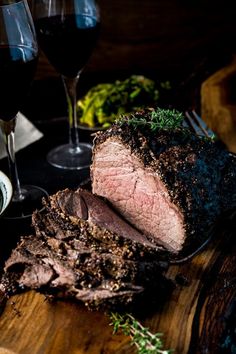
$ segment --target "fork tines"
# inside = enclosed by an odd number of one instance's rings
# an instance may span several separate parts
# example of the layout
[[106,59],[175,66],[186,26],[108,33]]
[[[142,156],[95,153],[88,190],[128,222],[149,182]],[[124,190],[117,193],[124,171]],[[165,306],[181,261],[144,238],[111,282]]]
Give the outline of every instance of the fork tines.
[[209,128],[208,128],[206,124],[202,119],[196,112],[197,111],[192,110],[191,112],[187,111],[185,112],[186,120],[187,125],[194,130],[195,133],[199,135],[208,137],[209,138],[213,138],[215,135],[213,131]]

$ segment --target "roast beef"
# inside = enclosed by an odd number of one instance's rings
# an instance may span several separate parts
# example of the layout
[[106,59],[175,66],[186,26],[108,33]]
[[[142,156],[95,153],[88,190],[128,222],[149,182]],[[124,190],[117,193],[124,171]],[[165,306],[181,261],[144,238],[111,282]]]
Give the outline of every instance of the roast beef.
[[83,302],[90,308],[96,308],[116,306],[116,308],[135,302],[139,298],[145,295],[150,285],[162,287],[164,283],[168,283],[162,274],[167,266],[165,253],[162,248],[158,247],[151,243],[140,233],[123,220],[101,199],[96,197],[86,190],[80,188],[75,191],[66,189],[55,194],[44,200],[45,208],[42,212],[35,211],[32,220],[36,235],[23,236],[6,263],[4,278],[1,285],[1,291],[5,289],[9,294],[17,290],[35,289],[55,297],[74,298]]
[[[106,198],[110,203],[126,220],[137,228],[154,244],[161,245],[173,254],[180,254],[195,242],[201,244],[208,235],[208,231],[215,223],[218,217],[227,209],[233,209],[236,205],[236,190],[235,186],[236,174],[236,158],[231,155],[218,143],[199,137],[185,129],[179,128],[171,130],[160,129],[154,133],[148,128],[142,128],[129,124],[129,118],[121,123],[117,123],[107,130],[96,134],[94,142],[93,155],[93,160],[91,168],[92,190],[94,194]],[[143,118],[148,119],[151,112],[139,112],[131,116],[138,119]]]
[[[6,292],[10,294],[20,290],[35,289],[55,297],[73,298],[83,302],[90,308],[124,307],[146,297],[158,300],[161,288],[167,289],[171,283],[164,275],[170,261],[176,261],[193,252],[201,246],[209,235],[209,230],[223,212],[236,208],[236,159],[216,142],[200,138],[183,128],[150,130],[147,126],[131,125],[129,119],[121,120],[106,131],[95,134],[91,172],[91,190],[83,188],[75,190],[66,189],[58,192],[44,200],[44,211],[34,211],[32,219],[35,234],[23,237],[5,264],[3,279],[0,285],[0,293]],[[134,118],[149,120],[150,111],[134,113]]]

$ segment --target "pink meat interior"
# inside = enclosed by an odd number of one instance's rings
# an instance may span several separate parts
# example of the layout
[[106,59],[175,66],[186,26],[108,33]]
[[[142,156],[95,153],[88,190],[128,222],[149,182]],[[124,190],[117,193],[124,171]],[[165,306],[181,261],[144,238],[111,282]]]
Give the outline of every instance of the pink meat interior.
[[161,180],[157,173],[153,172],[149,167],[145,167],[138,157],[127,147],[116,139],[115,141],[110,138],[96,148],[93,159],[92,170],[92,183],[93,193],[108,199],[113,205],[127,220],[148,237],[155,240],[159,244],[165,247],[172,252],[177,252],[181,249],[185,239],[185,232],[183,219],[183,215],[176,205],[171,202],[167,189]]

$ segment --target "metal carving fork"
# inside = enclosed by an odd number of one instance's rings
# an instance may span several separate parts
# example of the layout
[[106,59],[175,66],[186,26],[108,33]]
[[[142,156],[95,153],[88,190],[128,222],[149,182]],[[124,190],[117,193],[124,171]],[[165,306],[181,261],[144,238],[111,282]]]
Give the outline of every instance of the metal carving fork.
[[201,136],[205,136],[209,138],[216,138],[216,136],[214,132],[208,127],[204,121],[196,112],[197,111],[191,110],[193,111],[186,111],[185,114],[184,126],[186,126],[190,128],[197,134]]
[[[210,129],[204,121],[196,112],[197,111],[191,110],[193,111],[185,111],[185,118],[183,122],[183,126],[186,127],[190,128],[198,135],[207,137],[216,140],[218,139],[217,135]],[[236,153],[230,152],[228,152],[230,156],[231,156],[236,159]],[[224,146],[225,146],[223,142],[221,142],[223,147]]]

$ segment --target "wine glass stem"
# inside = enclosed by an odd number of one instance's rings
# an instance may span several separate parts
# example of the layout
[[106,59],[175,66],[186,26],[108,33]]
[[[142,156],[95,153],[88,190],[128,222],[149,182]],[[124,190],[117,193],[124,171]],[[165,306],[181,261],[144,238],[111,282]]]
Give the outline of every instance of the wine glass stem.
[[70,78],[63,76],[62,77],[63,84],[65,89],[68,107],[69,130],[69,144],[73,145],[74,148],[77,148],[79,145],[79,134],[78,130],[77,113],[76,104],[77,106],[77,92],[76,94],[78,79],[79,81],[79,74],[78,76],[74,78]]
[[3,134],[4,137],[7,154],[9,166],[9,169],[10,177],[13,188],[14,193],[13,194],[13,201],[22,201],[24,198],[21,188],[18,173],[15,157],[15,134],[16,118],[13,119],[9,121],[1,121],[1,127]]

